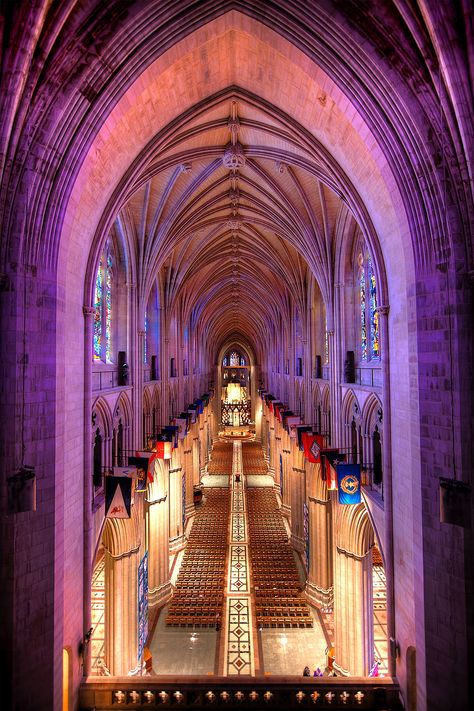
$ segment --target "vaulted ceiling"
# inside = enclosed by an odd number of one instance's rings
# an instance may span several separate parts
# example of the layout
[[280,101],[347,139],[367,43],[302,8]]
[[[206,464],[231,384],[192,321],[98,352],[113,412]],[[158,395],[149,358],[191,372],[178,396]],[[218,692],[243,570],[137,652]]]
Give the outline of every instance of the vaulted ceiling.
[[200,320],[216,350],[233,335],[242,336],[260,353],[274,323],[290,320],[291,303],[295,304],[301,316],[306,312],[308,288],[312,273],[325,297],[330,293],[336,224],[350,222],[347,205],[340,196],[342,190],[333,169],[323,163],[315,142],[290,118],[246,92],[233,88],[201,106],[177,125],[144,164],[119,213],[118,228],[133,237],[138,255],[142,296],[145,301],[158,271],[163,269],[165,303],[171,307],[181,297],[183,319]]

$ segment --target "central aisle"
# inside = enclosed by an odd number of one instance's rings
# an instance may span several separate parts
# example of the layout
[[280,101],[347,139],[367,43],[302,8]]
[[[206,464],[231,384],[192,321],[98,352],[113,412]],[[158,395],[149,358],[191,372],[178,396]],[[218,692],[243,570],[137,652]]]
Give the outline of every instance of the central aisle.
[[[261,449],[257,443],[234,441],[232,445],[218,442],[211,455],[203,504],[198,508],[190,529],[187,548],[179,555],[173,577],[176,583],[174,596],[169,605],[161,611],[150,645],[153,656],[153,669],[156,674],[238,676],[301,675],[304,667],[324,669],[327,642],[317,610],[308,605],[303,595],[305,575],[301,562],[288,542],[288,532]],[[215,630],[216,615],[220,610],[219,631]]]
[[247,535],[248,529],[245,494],[243,482],[242,445],[241,441],[234,441],[233,446],[230,531],[228,579],[227,584],[226,626],[225,649],[224,657],[225,661],[225,675],[255,675],[255,659],[252,635],[252,601],[250,593],[249,552]]

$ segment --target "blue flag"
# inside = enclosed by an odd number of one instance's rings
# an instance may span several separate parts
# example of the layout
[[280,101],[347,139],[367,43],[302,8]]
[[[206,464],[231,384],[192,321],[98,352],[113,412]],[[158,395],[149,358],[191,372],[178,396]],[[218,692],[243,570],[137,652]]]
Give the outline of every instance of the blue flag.
[[361,476],[359,464],[338,464],[337,467],[338,489],[338,499],[340,504],[357,504],[361,502],[361,495],[360,484]]

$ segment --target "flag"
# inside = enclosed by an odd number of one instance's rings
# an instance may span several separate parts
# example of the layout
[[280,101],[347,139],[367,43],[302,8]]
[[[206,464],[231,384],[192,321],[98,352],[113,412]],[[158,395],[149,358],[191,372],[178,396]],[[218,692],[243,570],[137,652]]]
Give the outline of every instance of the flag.
[[131,495],[132,479],[128,477],[123,477],[107,476],[105,479],[105,516],[108,518],[120,518],[122,519],[131,517]]
[[328,490],[338,490],[337,473],[336,468],[339,463],[343,463],[345,459],[345,455],[340,453],[338,448],[333,448],[331,449],[323,449],[320,454],[324,456],[324,461],[325,463],[321,471],[323,480],[326,480]]
[[202,399],[196,399],[194,402],[195,407],[196,405],[197,413],[198,415],[203,413],[203,403]]
[[172,425],[166,426],[163,428],[166,433],[170,433],[172,436],[173,448],[176,448],[178,445],[178,432],[179,428],[174,424],[170,424]]
[[360,479],[360,464],[338,464],[337,467],[338,491],[338,499],[340,504],[357,504],[361,502]]
[[306,425],[302,424],[304,425],[297,425],[296,427],[296,431],[298,446],[300,451],[304,451],[304,448],[302,438],[304,432],[312,432],[312,426]]
[[294,415],[293,411],[285,409],[281,414],[283,427],[284,427],[289,434],[289,430],[287,422],[288,418],[289,417]]
[[175,418],[174,423],[177,426],[178,430],[178,438],[179,440],[183,440],[186,436],[187,432],[187,422],[188,424],[187,418],[182,417],[180,416],[179,418]]
[[301,423],[301,418],[298,416],[292,416],[287,418],[287,431],[288,431],[291,438],[296,439],[297,433],[296,427]]
[[197,415],[197,406],[195,405],[190,405],[188,408],[188,412],[190,416],[190,421],[191,425],[196,423]]
[[285,411],[286,407],[284,404],[279,401],[278,403],[273,402],[274,411],[275,415],[280,422],[282,421],[283,412]]
[[[141,459],[147,459],[147,464],[146,468],[147,476],[147,481],[151,484],[154,480],[154,462],[157,457],[155,449],[152,451],[137,451],[136,456]],[[156,443],[155,446],[156,449]]]
[[[138,474],[140,479],[145,479],[148,468],[148,463],[149,457],[140,456],[140,453],[137,453],[137,456],[128,457],[128,464],[132,467],[136,467]],[[150,455],[151,453],[146,452]]]
[[159,435],[158,435],[155,447],[156,458],[161,459],[171,459],[173,446],[172,437],[171,433],[163,432]]
[[113,466],[113,476],[121,476],[133,478],[139,478],[138,470],[136,466],[129,466],[125,467],[121,466]]
[[304,455],[307,460],[311,463],[321,463],[320,455],[321,449],[323,445],[322,436],[307,431],[302,433],[302,438]]

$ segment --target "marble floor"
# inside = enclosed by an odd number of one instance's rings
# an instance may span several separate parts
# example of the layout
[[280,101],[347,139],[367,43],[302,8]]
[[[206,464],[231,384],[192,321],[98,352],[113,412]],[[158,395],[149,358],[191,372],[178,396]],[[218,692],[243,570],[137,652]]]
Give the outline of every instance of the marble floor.
[[152,655],[152,664],[153,672],[157,675],[211,675],[216,673],[216,659],[218,632],[211,628],[184,628],[166,626],[165,622],[167,613],[167,606],[161,612],[153,633],[149,648]]

